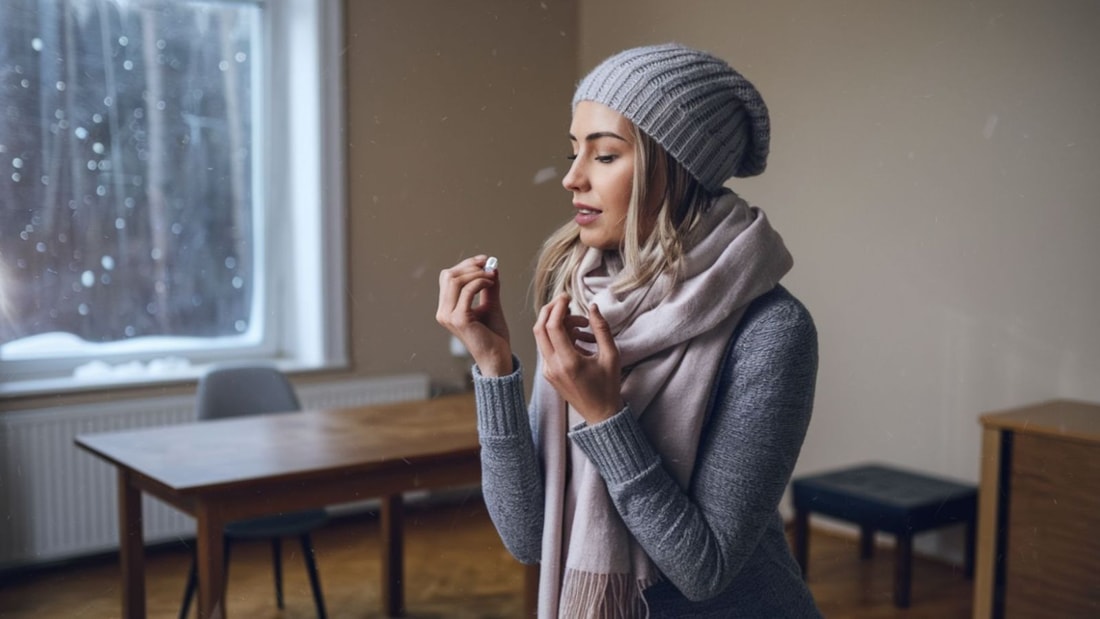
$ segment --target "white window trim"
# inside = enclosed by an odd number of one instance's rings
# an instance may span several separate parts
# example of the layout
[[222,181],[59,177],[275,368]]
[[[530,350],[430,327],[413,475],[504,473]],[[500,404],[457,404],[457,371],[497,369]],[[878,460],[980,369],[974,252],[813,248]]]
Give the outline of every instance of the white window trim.
[[[151,361],[140,370],[77,377],[71,374],[6,372],[0,362],[0,397],[52,394],[195,380],[212,362],[248,359],[272,363],[286,371],[347,367],[347,318],[343,292],[346,288],[346,211],[345,95],[343,3],[326,0],[253,0],[266,6],[264,48],[270,59],[262,79],[270,96],[266,132],[269,139],[262,161],[255,162],[268,182],[255,193],[273,213],[265,218],[259,242],[265,244],[269,274],[263,292],[267,316],[253,316],[253,320],[273,320],[271,343],[252,348],[247,354],[239,349],[206,348],[187,365]],[[274,158],[271,153],[289,155]],[[42,366],[32,360],[28,366]]]

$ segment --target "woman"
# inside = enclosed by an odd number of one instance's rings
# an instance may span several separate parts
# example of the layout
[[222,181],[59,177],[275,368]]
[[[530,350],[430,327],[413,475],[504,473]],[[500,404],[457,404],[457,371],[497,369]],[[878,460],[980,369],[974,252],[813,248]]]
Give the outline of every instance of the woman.
[[509,551],[524,563],[541,562],[539,617],[819,617],[788,548],[777,508],[798,455],[810,417],[817,366],[816,330],[806,309],[777,282],[793,264],[781,239],[761,212],[721,185],[729,178],[757,175],[765,168],[769,139],[768,111],[754,86],[720,59],[678,44],[632,48],[607,59],[582,80],[573,98],[571,166],[562,183],[573,196],[574,218],[547,239],[538,262],[535,285],[538,315],[534,330],[540,364],[529,406],[525,403],[521,366],[513,354],[499,296],[500,271],[485,268],[486,256],[472,257],[441,273],[437,321],[462,340],[473,357],[485,496],[492,519]]

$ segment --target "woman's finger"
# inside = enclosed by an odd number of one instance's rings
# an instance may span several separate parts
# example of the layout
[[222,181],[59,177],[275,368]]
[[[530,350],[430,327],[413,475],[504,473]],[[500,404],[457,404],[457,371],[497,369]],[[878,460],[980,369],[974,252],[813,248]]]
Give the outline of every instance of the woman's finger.
[[595,302],[590,305],[590,320],[592,332],[595,338],[599,354],[617,356],[618,352],[609,324],[603,316]]
[[464,318],[470,317],[477,312],[478,308],[473,306],[476,295],[492,285],[492,281],[485,278],[475,278],[463,285],[459,293],[456,306],[453,309],[453,315]]
[[496,281],[494,275],[475,268],[476,269],[450,269],[441,273],[440,282],[441,289],[440,298],[440,307],[449,310],[459,306],[459,297],[466,286],[475,281],[484,281],[488,286]]
[[572,330],[567,326],[566,322],[569,315],[569,298],[564,295],[559,295],[550,306],[550,311],[547,319],[546,330],[553,346],[561,355],[567,350],[574,350],[572,334]]

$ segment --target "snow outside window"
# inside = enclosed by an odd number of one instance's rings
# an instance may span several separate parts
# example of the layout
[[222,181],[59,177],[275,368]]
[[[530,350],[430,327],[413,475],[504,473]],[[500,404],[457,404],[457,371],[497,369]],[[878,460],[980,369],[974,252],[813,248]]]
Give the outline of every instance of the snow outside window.
[[44,392],[191,378],[208,362],[264,358],[289,369],[338,365],[344,363],[343,270],[343,162],[338,144],[342,124],[340,62],[339,3],[316,0],[219,1],[179,0],[5,0],[0,5],[0,394]]

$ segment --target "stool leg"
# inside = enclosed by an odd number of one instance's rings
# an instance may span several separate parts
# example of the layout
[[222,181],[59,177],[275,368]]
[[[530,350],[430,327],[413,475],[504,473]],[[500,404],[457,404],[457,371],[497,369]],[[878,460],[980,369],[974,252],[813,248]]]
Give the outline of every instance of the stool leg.
[[808,510],[796,509],[795,512],[794,535],[795,557],[801,571],[802,576],[804,580],[808,580],[808,528],[809,514]]
[[895,570],[894,602],[897,608],[908,608],[910,603],[910,594],[912,563],[912,534],[907,532],[897,534],[897,552]]
[[974,578],[975,556],[976,532],[976,519],[972,516],[966,522],[964,557],[964,565],[965,575],[968,580]]
[[867,559],[873,557],[874,547],[874,541],[875,529],[868,525],[860,525],[860,555],[861,559]]

